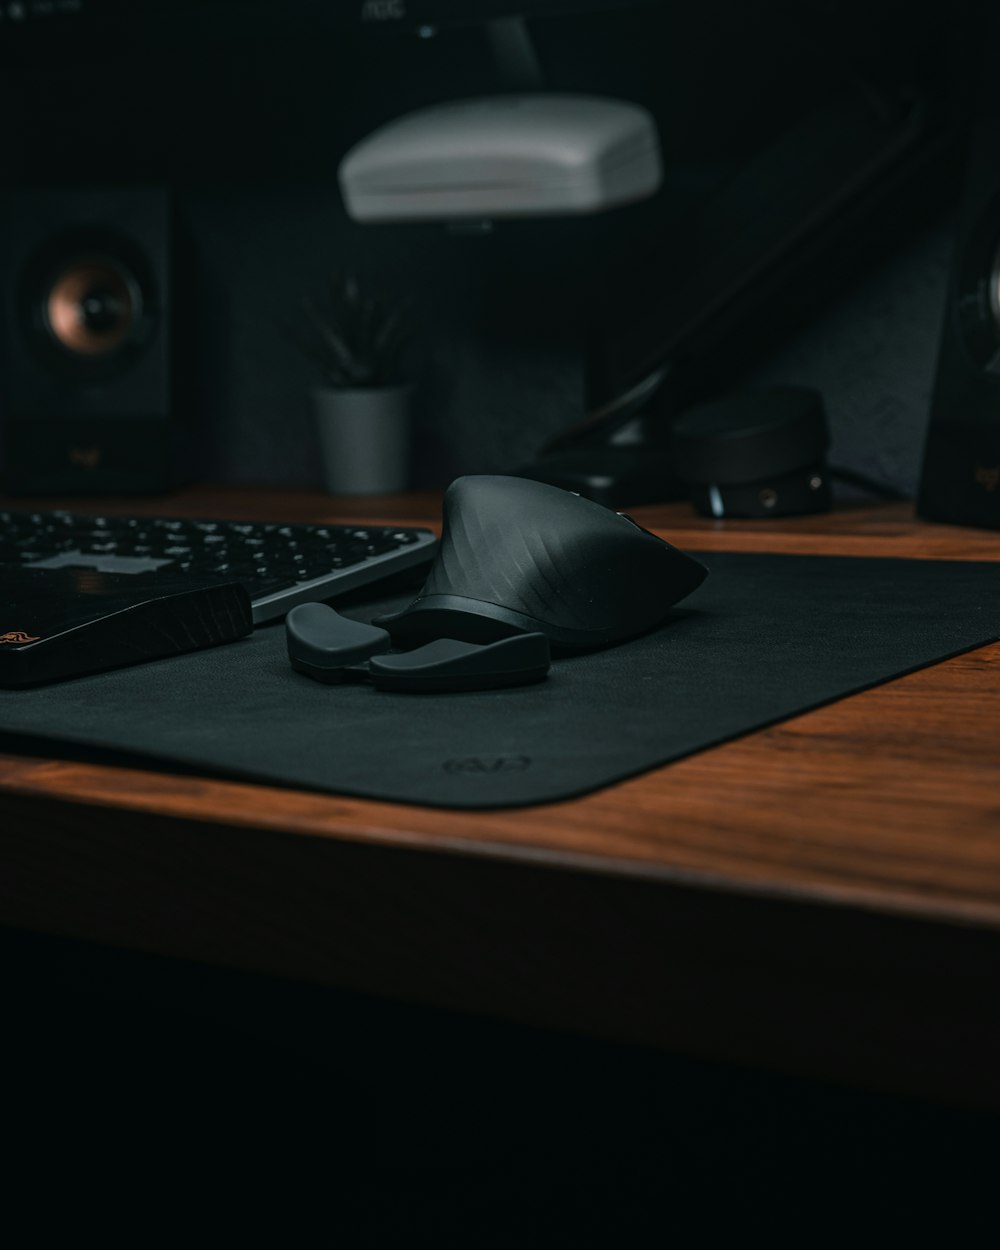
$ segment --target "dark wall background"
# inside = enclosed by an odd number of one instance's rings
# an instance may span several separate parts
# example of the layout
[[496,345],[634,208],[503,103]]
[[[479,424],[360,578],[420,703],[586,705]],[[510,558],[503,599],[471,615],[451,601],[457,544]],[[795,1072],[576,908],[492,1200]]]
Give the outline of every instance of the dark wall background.
[[[440,226],[359,226],[346,219],[336,184],[337,163],[347,148],[381,122],[420,104],[504,88],[478,29],[442,30],[433,38],[354,31],[280,18],[244,29],[224,24],[109,27],[96,39],[0,33],[0,107],[7,121],[0,187],[164,183],[171,187],[195,263],[186,301],[201,367],[193,404],[204,435],[206,471],[228,480],[306,484],[320,480],[308,391],[319,379],[278,325],[302,296],[348,265],[383,299],[413,298],[419,314],[416,485],[438,485],[459,472],[502,471],[531,456],[547,436],[578,419],[584,410],[587,345],[629,322],[629,282],[668,286],[685,249],[685,225],[701,200],[793,121],[860,78],[919,83],[961,135],[971,74],[961,54],[963,4],[915,6],[891,0],[810,0],[798,3],[704,0],[696,5],[663,0],[625,11],[536,20],[532,26],[548,88],[623,96],[650,107],[660,128],[668,177],[655,200],[590,219],[500,223],[489,235],[458,234]],[[959,185],[957,181],[913,202],[872,257],[839,266],[830,288],[756,349],[735,378],[818,384],[828,400],[837,460],[913,491],[918,470]]]

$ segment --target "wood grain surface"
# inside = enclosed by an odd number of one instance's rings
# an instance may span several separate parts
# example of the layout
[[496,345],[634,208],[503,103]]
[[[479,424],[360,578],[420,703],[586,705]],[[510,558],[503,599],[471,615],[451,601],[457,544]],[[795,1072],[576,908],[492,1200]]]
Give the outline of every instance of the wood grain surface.
[[[985,647],[577,800],[499,812],[445,811],[20,754],[0,755],[0,920],[12,925],[625,1038],[979,1104],[1000,1105],[1000,1074],[989,1072],[1000,1041],[995,975],[1000,960],[1000,645]],[[1000,561],[1000,533],[921,523],[906,504],[847,507],[827,516],[768,522],[708,522],[680,504],[634,510],[635,519],[684,548]],[[432,494],[360,501],[270,490],[198,488],[158,500],[71,501],[78,511],[436,524],[440,500]]]

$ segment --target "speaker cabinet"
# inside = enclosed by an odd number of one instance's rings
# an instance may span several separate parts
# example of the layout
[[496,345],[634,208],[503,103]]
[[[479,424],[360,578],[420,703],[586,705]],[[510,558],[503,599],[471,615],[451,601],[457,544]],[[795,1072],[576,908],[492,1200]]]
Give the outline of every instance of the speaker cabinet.
[[1000,118],[981,122],[972,147],[944,318],[917,509],[925,519],[1000,529]]
[[183,480],[189,455],[176,407],[177,342],[174,330],[175,242],[168,195],[157,188],[20,191],[4,197],[0,246],[0,448],[0,479],[5,490],[16,494],[150,492],[168,489]]

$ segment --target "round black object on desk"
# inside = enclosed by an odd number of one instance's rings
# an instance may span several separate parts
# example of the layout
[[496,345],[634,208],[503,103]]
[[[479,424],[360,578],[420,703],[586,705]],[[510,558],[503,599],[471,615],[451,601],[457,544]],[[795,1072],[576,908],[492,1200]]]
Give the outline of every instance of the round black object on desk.
[[709,517],[769,517],[827,511],[831,505],[829,474],[824,460],[830,437],[819,393],[805,388],[776,388],[740,393],[687,410],[675,420],[672,430],[674,470],[688,484],[696,511]]

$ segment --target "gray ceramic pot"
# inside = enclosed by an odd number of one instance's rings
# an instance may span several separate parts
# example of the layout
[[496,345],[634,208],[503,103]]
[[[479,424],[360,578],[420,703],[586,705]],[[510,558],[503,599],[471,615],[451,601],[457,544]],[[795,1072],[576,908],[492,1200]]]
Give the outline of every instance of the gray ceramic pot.
[[312,393],[320,441],[324,484],[329,493],[337,495],[362,495],[395,493],[407,488],[409,479],[411,389],[406,385],[386,388],[350,389],[317,388]]

